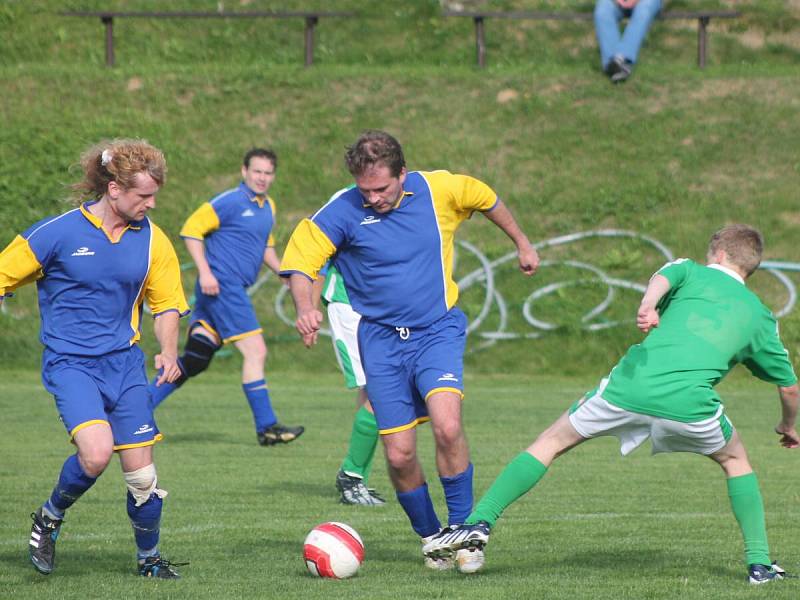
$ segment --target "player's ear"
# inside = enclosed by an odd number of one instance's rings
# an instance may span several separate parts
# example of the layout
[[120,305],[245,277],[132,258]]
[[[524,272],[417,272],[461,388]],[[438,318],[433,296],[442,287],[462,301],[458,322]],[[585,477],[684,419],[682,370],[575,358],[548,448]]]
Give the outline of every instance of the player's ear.
[[107,190],[107,194],[111,200],[115,200],[117,199],[123,190],[122,191],[122,187],[115,181],[113,180],[108,183]]

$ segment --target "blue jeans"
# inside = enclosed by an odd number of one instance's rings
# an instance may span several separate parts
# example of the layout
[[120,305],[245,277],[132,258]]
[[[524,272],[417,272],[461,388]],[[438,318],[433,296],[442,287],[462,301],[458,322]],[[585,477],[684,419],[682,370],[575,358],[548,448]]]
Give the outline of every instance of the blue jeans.
[[[595,31],[600,51],[602,68],[604,69],[615,55],[620,55],[632,63],[637,61],[639,51],[651,24],[661,9],[662,0],[640,0],[632,10],[624,10],[613,0],[597,0],[594,12]],[[629,22],[621,36],[618,23],[625,17],[629,17]]]

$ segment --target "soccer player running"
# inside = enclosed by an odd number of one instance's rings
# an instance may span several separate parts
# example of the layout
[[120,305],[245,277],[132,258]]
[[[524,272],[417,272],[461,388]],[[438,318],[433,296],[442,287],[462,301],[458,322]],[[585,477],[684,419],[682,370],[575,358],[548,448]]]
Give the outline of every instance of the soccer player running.
[[366,379],[358,347],[357,332],[361,316],[352,307],[341,272],[331,262],[324,269],[325,278],[319,277],[314,285],[315,291],[319,287],[319,298],[326,309],[335,353],[348,389],[357,389],[356,403],[357,409],[352,428],[347,454],[336,476],[335,484],[343,504],[374,506],[384,505],[385,501],[376,491],[368,487],[368,481],[379,436],[377,422],[366,392]]
[[423,550],[428,556],[441,557],[468,547],[483,548],[496,521],[508,506],[536,485],[556,458],[588,439],[608,435],[619,437],[622,455],[627,455],[651,437],[653,452],[691,452],[708,456],[720,465],[725,474],[731,506],[743,536],[749,583],[758,584],[785,577],[785,572],[770,560],[762,498],[758,483],[740,437],[729,420],[714,386],[738,363],[743,363],[756,377],[777,385],[783,414],[775,430],[783,447],[795,449],[800,443],[795,426],[799,395],[796,375],[780,340],[774,316],[745,285],[745,280],[759,267],[764,243],[759,231],[744,225],[730,225],[712,235],[708,249],[706,267],[684,258],[667,264],[652,276],[637,313],[637,326],[648,335],[644,341],[631,347],[611,373],[541,434],[527,450],[516,457],[497,478],[462,526],[431,541]]
[[[515,241],[521,270],[528,275],[535,273],[540,259],[506,207],[491,188],[472,177],[441,171],[407,171],[401,146],[393,136],[381,131],[367,131],[346,151],[345,160],[356,186],[335,196],[310,218],[302,221],[293,232],[281,265],[281,275],[288,276],[297,314],[296,326],[307,346],[315,343],[323,314],[313,305],[313,282],[331,255],[344,278],[352,306],[362,317],[357,328],[358,343],[366,377],[367,391],[384,445],[390,477],[414,531],[426,541],[441,530],[416,451],[416,425],[431,420],[435,439],[437,467],[448,507],[448,523],[462,523],[471,511],[473,470],[461,421],[463,355],[466,336],[466,316],[455,306],[459,291],[453,279],[453,237],[458,226],[478,210]],[[480,552],[463,551],[456,558],[462,570],[472,570],[483,560]],[[438,569],[453,567],[454,561],[450,557],[426,559],[426,565]]]
[[160,386],[176,379],[180,373],[177,363],[178,319],[189,311],[181,286],[178,260],[169,239],[145,214],[154,207],[156,194],[165,181],[166,165],[161,151],[141,140],[118,139],[99,143],[86,151],[80,160],[85,176],[74,188],[86,201],[74,210],[39,221],[13,240],[0,254],[0,301],[18,286],[36,280],[41,314],[42,378],[46,389],[55,397],[56,407],[77,451],[65,461],[51,497],[35,511],[29,544],[30,559],[39,573],[48,574],[54,569],[55,545],[67,510],[90,488],[108,465],[113,452],[118,452],[127,490],[127,508],[136,541],[139,574],[146,577],[178,578],[175,567],[159,555],[158,542],[164,490],[159,489],[153,458],[153,444],[161,438],[149,404],[143,352],[139,348],[141,304],[146,299],[154,315],[154,331],[161,348],[154,365],[162,371],[156,383]]
[[206,370],[215,354],[224,344],[233,343],[243,356],[242,375],[242,389],[252,411],[258,442],[263,446],[290,443],[304,432],[303,426],[285,426],[280,424],[273,409],[265,375],[267,349],[256,314],[246,289],[255,283],[262,263],[277,273],[281,264],[274,247],[275,201],[267,194],[275,178],[278,160],[276,154],[269,149],[253,148],[244,155],[241,173],[243,181],[235,188],[225,191],[199,207],[186,221],[180,233],[197,268],[198,276],[195,288],[195,304],[183,355],[179,359],[180,376],[173,382],[157,387],[157,379],[152,380],[149,390],[153,407],[158,407],[169,395],[191,378]]

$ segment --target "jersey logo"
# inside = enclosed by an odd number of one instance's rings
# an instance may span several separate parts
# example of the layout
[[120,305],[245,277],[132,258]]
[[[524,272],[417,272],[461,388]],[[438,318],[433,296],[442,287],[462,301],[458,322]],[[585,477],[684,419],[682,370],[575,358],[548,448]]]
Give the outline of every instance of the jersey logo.
[[378,223],[382,220],[380,218],[376,218],[372,215],[368,215],[370,216],[366,216],[361,222],[360,225],[368,225],[376,223]]
[[251,217],[255,216],[255,214],[250,208],[246,208],[241,214],[242,217]]
[[448,381],[457,382],[459,381],[457,377],[452,373],[444,373],[442,376],[437,379],[437,381]]
[[89,251],[91,250],[87,247],[81,247],[71,254],[71,256],[92,256],[96,253],[93,251]]
[[153,431],[153,427],[150,424],[146,423],[139,427],[139,429],[132,435],[140,435],[151,432]]

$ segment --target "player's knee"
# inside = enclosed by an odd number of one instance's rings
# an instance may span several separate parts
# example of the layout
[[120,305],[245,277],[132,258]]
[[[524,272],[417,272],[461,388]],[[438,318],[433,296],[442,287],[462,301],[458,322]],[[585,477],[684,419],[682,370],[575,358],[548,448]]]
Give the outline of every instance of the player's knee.
[[463,432],[461,424],[458,420],[454,419],[443,423],[437,423],[433,425],[433,433],[438,447],[443,448],[449,448],[459,443],[463,436]]
[[188,338],[183,355],[180,360],[183,373],[186,377],[192,377],[206,370],[219,346],[206,336],[196,333],[191,333]]
[[157,473],[153,463],[134,471],[123,473],[127,488],[134,499],[136,507],[142,505],[155,493],[160,499],[167,495],[166,491],[157,488]]
[[416,461],[416,453],[414,447],[398,446],[386,447],[386,458],[388,463],[391,468],[401,472],[413,467]]
[[244,355],[244,360],[253,365],[263,365],[266,361],[268,353],[266,345],[262,339],[261,343],[254,343],[248,347]]
[[90,477],[95,478],[102,474],[108,465],[113,454],[113,447],[96,447],[88,449],[82,449],[79,453],[79,460],[82,470]]

